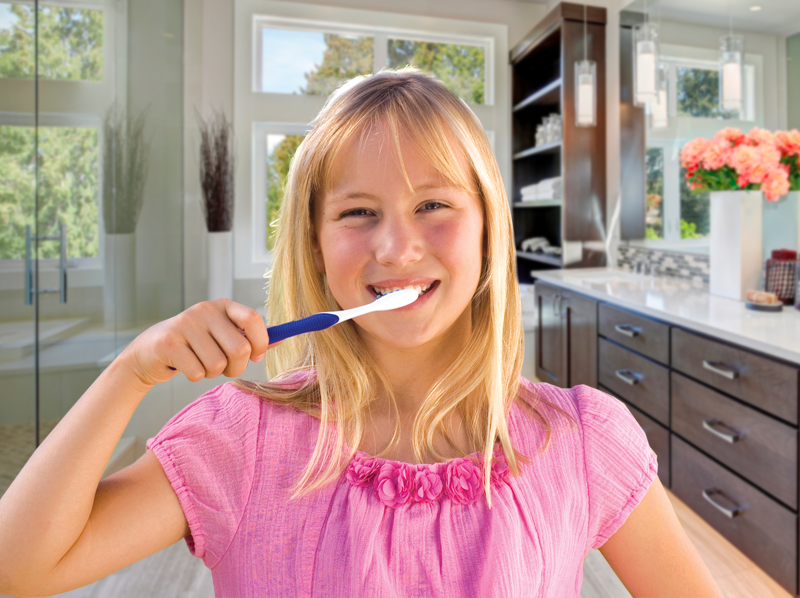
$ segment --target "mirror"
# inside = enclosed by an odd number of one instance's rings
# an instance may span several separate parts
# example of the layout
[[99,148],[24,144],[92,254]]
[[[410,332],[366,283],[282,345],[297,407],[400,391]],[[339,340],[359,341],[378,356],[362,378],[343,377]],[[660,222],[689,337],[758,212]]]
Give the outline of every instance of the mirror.
[[[723,127],[734,127],[746,132],[755,127],[776,131],[800,127],[800,5],[779,0],[743,2],[709,3],[690,0],[663,0],[659,2],[636,0],[624,9],[620,18],[620,53],[622,180],[621,240],[628,245],[683,252],[707,254],[710,229],[708,192],[690,193],[679,158],[683,145],[697,137],[710,138]],[[633,49],[632,26],[645,21],[659,24],[660,60],[667,78],[667,127],[653,123],[654,116],[633,105]],[[719,42],[729,31],[744,36],[743,105],[741,111],[721,110],[719,99]],[[798,249],[798,193],[791,193],[776,202],[764,202],[764,259],[776,248]]]

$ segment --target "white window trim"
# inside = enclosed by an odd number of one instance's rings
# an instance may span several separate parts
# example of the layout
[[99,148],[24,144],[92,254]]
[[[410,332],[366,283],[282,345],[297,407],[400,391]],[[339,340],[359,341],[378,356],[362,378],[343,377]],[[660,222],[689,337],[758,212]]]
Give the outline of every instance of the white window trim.
[[[267,23],[304,29],[337,27],[349,33],[363,32],[385,39],[392,33],[404,38],[474,45],[487,44],[486,85],[486,104],[470,106],[490,136],[507,190],[511,181],[509,68],[505,61],[508,54],[508,29],[507,25],[289,2],[278,0],[237,0],[235,5],[234,38],[234,124],[237,143],[236,201],[234,217],[234,275],[236,279],[260,279],[271,266],[270,255],[264,250],[266,230],[257,233],[257,227],[265,227],[265,177],[257,171],[256,164],[265,164],[266,147],[262,140],[265,133],[281,133],[279,126],[289,127],[293,134],[304,134],[311,128],[308,124],[317,116],[327,98],[318,96],[258,92],[260,78],[257,55],[260,38],[258,27]],[[386,49],[380,57],[377,49],[386,45],[376,42],[375,69],[386,64]],[[256,155],[259,145],[264,154],[262,158]],[[314,18],[321,14],[325,15],[325,21]]]

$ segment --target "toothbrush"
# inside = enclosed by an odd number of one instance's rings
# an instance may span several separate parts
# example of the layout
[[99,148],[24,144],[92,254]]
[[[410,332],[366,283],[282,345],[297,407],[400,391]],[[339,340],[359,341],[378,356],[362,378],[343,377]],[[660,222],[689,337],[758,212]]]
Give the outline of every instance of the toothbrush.
[[330,312],[321,312],[302,319],[267,328],[270,344],[298,335],[309,332],[323,330],[341,322],[375,311],[387,311],[403,307],[412,303],[419,297],[419,293],[413,288],[406,288],[383,295],[371,303],[360,307],[345,310]]

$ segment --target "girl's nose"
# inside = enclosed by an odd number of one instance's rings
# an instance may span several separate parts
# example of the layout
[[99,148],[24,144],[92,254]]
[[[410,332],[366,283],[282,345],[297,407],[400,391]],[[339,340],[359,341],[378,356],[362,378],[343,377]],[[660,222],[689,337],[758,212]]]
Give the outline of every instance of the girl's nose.
[[398,218],[389,217],[385,219],[375,231],[374,248],[375,258],[379,263],[401,268],[408,264],[420,260],[423,254],[423,241],[421,233],[414,222]]

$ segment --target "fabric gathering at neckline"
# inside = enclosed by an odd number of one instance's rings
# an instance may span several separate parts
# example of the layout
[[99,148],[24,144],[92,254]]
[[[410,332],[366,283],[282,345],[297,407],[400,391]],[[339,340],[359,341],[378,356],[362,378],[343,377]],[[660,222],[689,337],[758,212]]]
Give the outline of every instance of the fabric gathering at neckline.
[[[431,503],[448,498],[456,504],[467,505],[476,501],[483,492],[483,454],[479,452],[445,462],[412,464],[375,457],[358,449],[349,463],[345,475],[346,479],[352,486],[372,489],[379,501],[389,508],[395,508],[421,503]],[[491,468],[491,485],[495,487],[508,482],[510,471],[500,443],[495,443]]]

